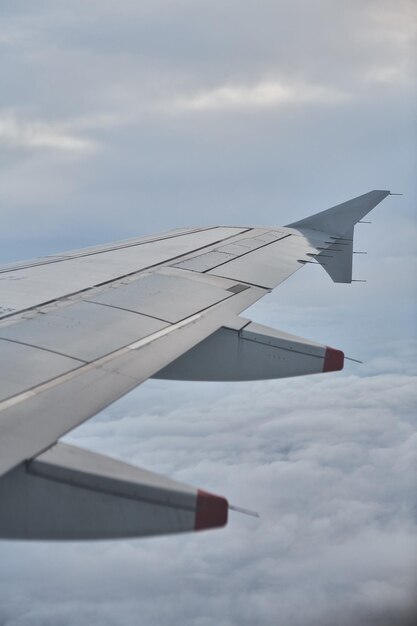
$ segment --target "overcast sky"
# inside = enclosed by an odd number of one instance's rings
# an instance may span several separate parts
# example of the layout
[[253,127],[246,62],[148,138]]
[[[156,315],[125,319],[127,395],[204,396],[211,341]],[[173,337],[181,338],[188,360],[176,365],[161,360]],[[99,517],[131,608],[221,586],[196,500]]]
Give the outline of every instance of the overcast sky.
[[2,1],[0,14],[0,263],[179,227],[212,224],[282,225],[376,188],[405,193],[385,200],[371,215],[372,224],[357,227],[355,248],[369,253],[355,258],[355,277],[369,282],[335,286],[320,268],[306,267],[245,314],[252,319],[344,350],[348,356],[365,360],[364,366],[348,364],[343,373],[249,384],[194,384],[151,381],[67,437],[73,443],[118,457],[226,496],[233,503],[260,511],[260,521],[232,514],[226,530],[149,540],[70,544],[0,542],[0,626],[151,625],[238,626],[392,626],[413,624],[417,583],[416,285],[417,263],[416,47],[417,13],[414,1],[268,0],[139,0]]

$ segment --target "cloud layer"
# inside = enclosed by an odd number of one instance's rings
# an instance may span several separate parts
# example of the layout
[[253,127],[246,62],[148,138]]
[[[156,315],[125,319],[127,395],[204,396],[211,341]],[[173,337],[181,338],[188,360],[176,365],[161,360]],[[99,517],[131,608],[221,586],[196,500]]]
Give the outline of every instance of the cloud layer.
[[286,381],[230,385],[214,384],[199,386],[152,381],[97,419],[89,422],[69,437],[73,443],[120,457],[227,496],[232,503],[257,509],[261,515],[260,521],[233,514],[226,530],[190,536],[81,545],[3,544],[3,557],[9,565],[1,574],[3,625],[105,623],[136,624],[138,619],[151,626],[184,623],[208,626],[241,624],[290,625],[406,624],[412,614],[416,576],[417,528],[415,510],[415,473],[417,445],[415,410],[417,380],[410,374],[361,377],[338,374]]

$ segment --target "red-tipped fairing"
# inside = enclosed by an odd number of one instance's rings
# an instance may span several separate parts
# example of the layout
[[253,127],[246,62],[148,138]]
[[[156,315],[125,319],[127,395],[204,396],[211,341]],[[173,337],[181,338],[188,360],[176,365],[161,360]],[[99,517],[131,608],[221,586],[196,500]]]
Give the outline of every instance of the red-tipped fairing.
[[199,490],[197,494],[197,501],[195,521],[195,531],[211,528],[223,527],[227,524],[228,516],[228,501],[223,497]]
[[328,347],[327,346],[326,350],[323,369],[323,372],[327,372],[338,371],[342,370],[344,366],[344,354],[342,351]]

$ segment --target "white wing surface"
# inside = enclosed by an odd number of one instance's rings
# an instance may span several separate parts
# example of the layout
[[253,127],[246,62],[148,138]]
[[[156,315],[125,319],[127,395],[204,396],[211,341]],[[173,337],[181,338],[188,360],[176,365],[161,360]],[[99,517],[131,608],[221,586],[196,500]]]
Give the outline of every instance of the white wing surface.
[[321,263],[335,282],[351,282],[353,225],[389,194],[377,190],[284,228],[221,227],[174,231],[152,238],[135,239],[101,247],[90,248],[0,268],[0,502],[0,537],[73,539],[147,535],[216,527],[227,523],[227,500],[117,461],[58,443],[60,437],[151,377],[197,380],[248,380],[283,377],[343,369],[343,352],[242,319],[239,314],[306,263]]

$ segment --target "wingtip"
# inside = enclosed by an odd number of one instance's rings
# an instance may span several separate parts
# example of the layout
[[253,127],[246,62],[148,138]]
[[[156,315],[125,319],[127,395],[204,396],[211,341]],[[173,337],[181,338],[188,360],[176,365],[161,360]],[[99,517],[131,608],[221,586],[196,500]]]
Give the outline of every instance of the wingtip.
[[370,193],[377,194],[382,194],[383,198],[387,197],[388,196],[401,196],[405,195],[401,192],[393,192],[389,190],[374,190]]
[[370,191],[370,194],[376,194],[382,196],[382,199],[390,195],[395,195],[389,190],[377,189]]

